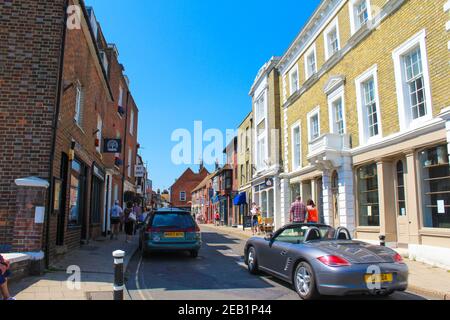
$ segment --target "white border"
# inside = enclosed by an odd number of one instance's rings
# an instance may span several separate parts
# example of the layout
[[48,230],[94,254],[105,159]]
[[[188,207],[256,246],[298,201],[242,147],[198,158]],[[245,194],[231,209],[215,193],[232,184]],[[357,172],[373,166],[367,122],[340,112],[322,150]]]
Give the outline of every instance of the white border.
[[336,52],[331,55],[329,51],[328,36],[333,29],[336,29],[337,38],[338,42],[338,48],[337,52],[341,50],[341,43],[339,27],[339,20],[337,15],[336,17],[325,30],[324,33],[324,39],[325,57],[325,61],[327,61],[330,57],[336,53]]
[[[308,132],[308,141],[311,142],[317,139],[321,136],[320,113],[320,106],[318,106],[315,108],[307,114],[308,124],[307,122]],[[318,116],[318,137],[313,139],[312,140],[311,131],[311,118],[315,116],[317,114]]]
[[[433,118],[431,89],[429,75],[428,58],[426,44],[426,30],[423,29],[401,45],[392,52],[392,56],[394,61],[394,66],[396,86],[400,127],[400,131],[406,131],[409,129],[420,127],[425,122]],[[426,105],[427,115],[415,120],[410,120],[410,116],[405,112],[408,105],[405,99],[404,74],[404,69],[402,65],[402,56],[404,55],[418,45],[420,46],[424,83],[425,89]]]
[[[382,137],[382,127],[381,108],[379,99],[378,78],[378,68],[377,63],[361,75],[355,79],[355,83],[357,98],[358,125],[359,127],[359,142],[360,146],[367,144],[371,144],[379,141]],[[375,91],[377,108],[378,124],[379,128],[378,129],[379,133],[375,136],[370,138],[368,136],[367,128],[366,113],[363,109],[363,102],[362,83],[366,81],[373,76],[375,87]]]
[[347,132],[347,128],[345,101],[345,95],[344,86],[341,86],[328,96],[328,102],[329,120],[329,124],[330,132],[334,134],[340,134],[337,132],[335,132],[335,126],[334,128],[335,121],[334,116],[333,103],[340,99],[341,99],[343,117],[344,133],[345,135]]
[[[300,120],[296,122],[291,126],[291,164],[292,162],[291,168],[291,172],[296,171],[302,168],[302,162],[303,164],[302,158],[303,154],[302,153],[302,131],[301,122]],[[295,162],[294,157],[295,151],[295,147],[294,130],[298,128],[299,129],[300,139],[300,143],[299,166],[296,167],[294,166]]]
[[[318,71],[317,59],[317,55],[316,44],[315,42],[306,52],[304,56],[304,60],[305,76],[305,81],[307,80]],[[314,53],[315,63],[315,71],[311,74],[308,73],[308,56],[312,53]]]
[[356,27],[355,14],[355,8],[356,4],[358,4],[363,1],[366,1],[367,5],[368,15],[368,20],[366,24],[372,20],[372,13],[371,4],[370,0],[350,0],[349,3],[349,9],[350,23],[351,35],[355,34],[362,26]]
[[[295,92],[299,90],[300,86],[300,77],[298,64],[295,65],[289,72],[289,86],[290,96],[292,96]],[[297,86],[294,91],[293,89],[292,86],[292,76],[296,71],[297,73]]]

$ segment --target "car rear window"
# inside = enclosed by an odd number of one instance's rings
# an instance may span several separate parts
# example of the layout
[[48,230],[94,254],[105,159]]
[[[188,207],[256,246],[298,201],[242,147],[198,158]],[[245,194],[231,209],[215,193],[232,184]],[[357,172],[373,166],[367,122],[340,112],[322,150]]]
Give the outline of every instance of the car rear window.
[[195,223],[192,217],[188,214],[171,213],[165,214],[160,214],[156,213],[154,217],[152,223],[152,227],[157,228],[190,228],[195,227]]

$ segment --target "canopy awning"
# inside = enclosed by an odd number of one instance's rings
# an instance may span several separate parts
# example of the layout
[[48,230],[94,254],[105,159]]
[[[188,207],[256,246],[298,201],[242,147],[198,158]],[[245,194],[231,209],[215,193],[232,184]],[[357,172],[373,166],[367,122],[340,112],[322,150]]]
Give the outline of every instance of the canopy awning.
[[238,194],[234,199],[234,205],[236,206],[240,205],[247,204],[246,193],[247,192],[245,192]]

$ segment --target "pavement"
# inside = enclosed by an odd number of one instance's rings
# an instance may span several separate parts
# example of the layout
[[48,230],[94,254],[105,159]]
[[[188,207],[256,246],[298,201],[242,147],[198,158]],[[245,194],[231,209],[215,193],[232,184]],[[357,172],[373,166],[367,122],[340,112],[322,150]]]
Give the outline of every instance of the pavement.
[[[271,276],[263,273],[257,276],[249,274],[244,261],[244,248],[249,232],[244,233],[230,228],[216,228],[201,225],[203,244],[198,257],[194,259],[187,252],[171,253],[153,253],[146,259],[137,254],[133,257],[128,267],[129,278],[126,287],[132,300],[161,300],[166,301],[189,300],[224,300],[231,301],[254,300],[272,301],[277,300],[290,300],[299,301],[299,297],[290,285]],[[398,292],[389,297],[360,296],[342,297],[324,297],[323,300],[427,300],[426,297],[405,292]]]
[[[405,258],[405,263],[408,265],[410,273],[408,291],[420,295],[428,296],[431,299],[446,300],[450,300],[450,270],[446,270],[416,261],[412,261]],[[201,228],[229,234],[241,239],[247,239],[253,236],[252,232],[248,229],[244,231],[241,229],[221,226],[219,227],[212,225],[205,225]],[[264,238],[264,234],[256,235]]]
[[[105,239],[92,242],[68,253],[58,262],[53,265],[43,276],[35,277],[27,277],[17,282],[13,282],[9,285],[11,294],[19,300],[112,300],[113,294],[114,267],[113,262],[112,252],[116,250],[123,250],[127,254],[124,258],[124,270],[126,270],[128,263],[138,248],[138,236],[134,237],[131,243],[125,243],[125,235],[120,235],[118,240],[113,240]],[[71,275],[66,272],[70,266],[78,267],[80,271],[80,278],[79,287],[71,288],[68,283],[68,279]],[[129,299],[129,296],[125,295],[125,299]]]

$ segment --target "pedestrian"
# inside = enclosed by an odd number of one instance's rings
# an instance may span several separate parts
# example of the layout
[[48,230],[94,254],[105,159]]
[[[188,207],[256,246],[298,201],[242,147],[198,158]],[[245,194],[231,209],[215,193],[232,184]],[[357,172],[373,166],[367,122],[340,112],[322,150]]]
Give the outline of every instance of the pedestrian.
[[302,201],[302,200],[301,196],[297,196],[296,201],[291,205],[290,214],[290,222],[293,223],[304,223],[306,215],[306,207]]
[[215,224],[216,226],[220,226],[220,215],[218,211],[219,210],[216,210],[215,217]]
[[133,203],[129,202],[128,201],[127,206],[128,207],[124,210],[123,219],[124,226],[126,237],[125,243],[130,243],[133,235],[134,229],[134,225],[136,221],[136,216],[134,212],[133,211]]
[[258,227],[257,227],[258,234],[259,236],[262,232],[264,226],[262,214],[260,210],[259,209],[258,207],[257,219],[258,223]]
[[252,229],[253,237],[258,231],[258,216],[259,208],[258,208],[256,203],[254,203],[253,202],[251,211],[252,219]]
[[6,260],[0,253],[0,290],[3,300],[16,300],[15,298],[10,295],[7,282],[8,282],[8,278],[12,275],[11,274],[9,270],[10,264],[8,260]]
[[318,210],[313,200],[311,199],[307,201],[307,212],[305,220],[305,223],[317,224],[319,221],[318,214]]
[[133,205],[133,213],[135,214],[136,218],[136,224],[135,222],[134,227],[133,234],[136,235],[137,231],[137,230],[139,226],[137,222],[139,222],[141,218],[142,211],[139,205],[135,202]]
[[120,232],[120,225],[123,213],[123,211],[120,205],[118,200],[116,200],[113,207],[111,209],[110,218],[112,229],[111,235],[111,239],[112,241],[115,237],[117,240]]

